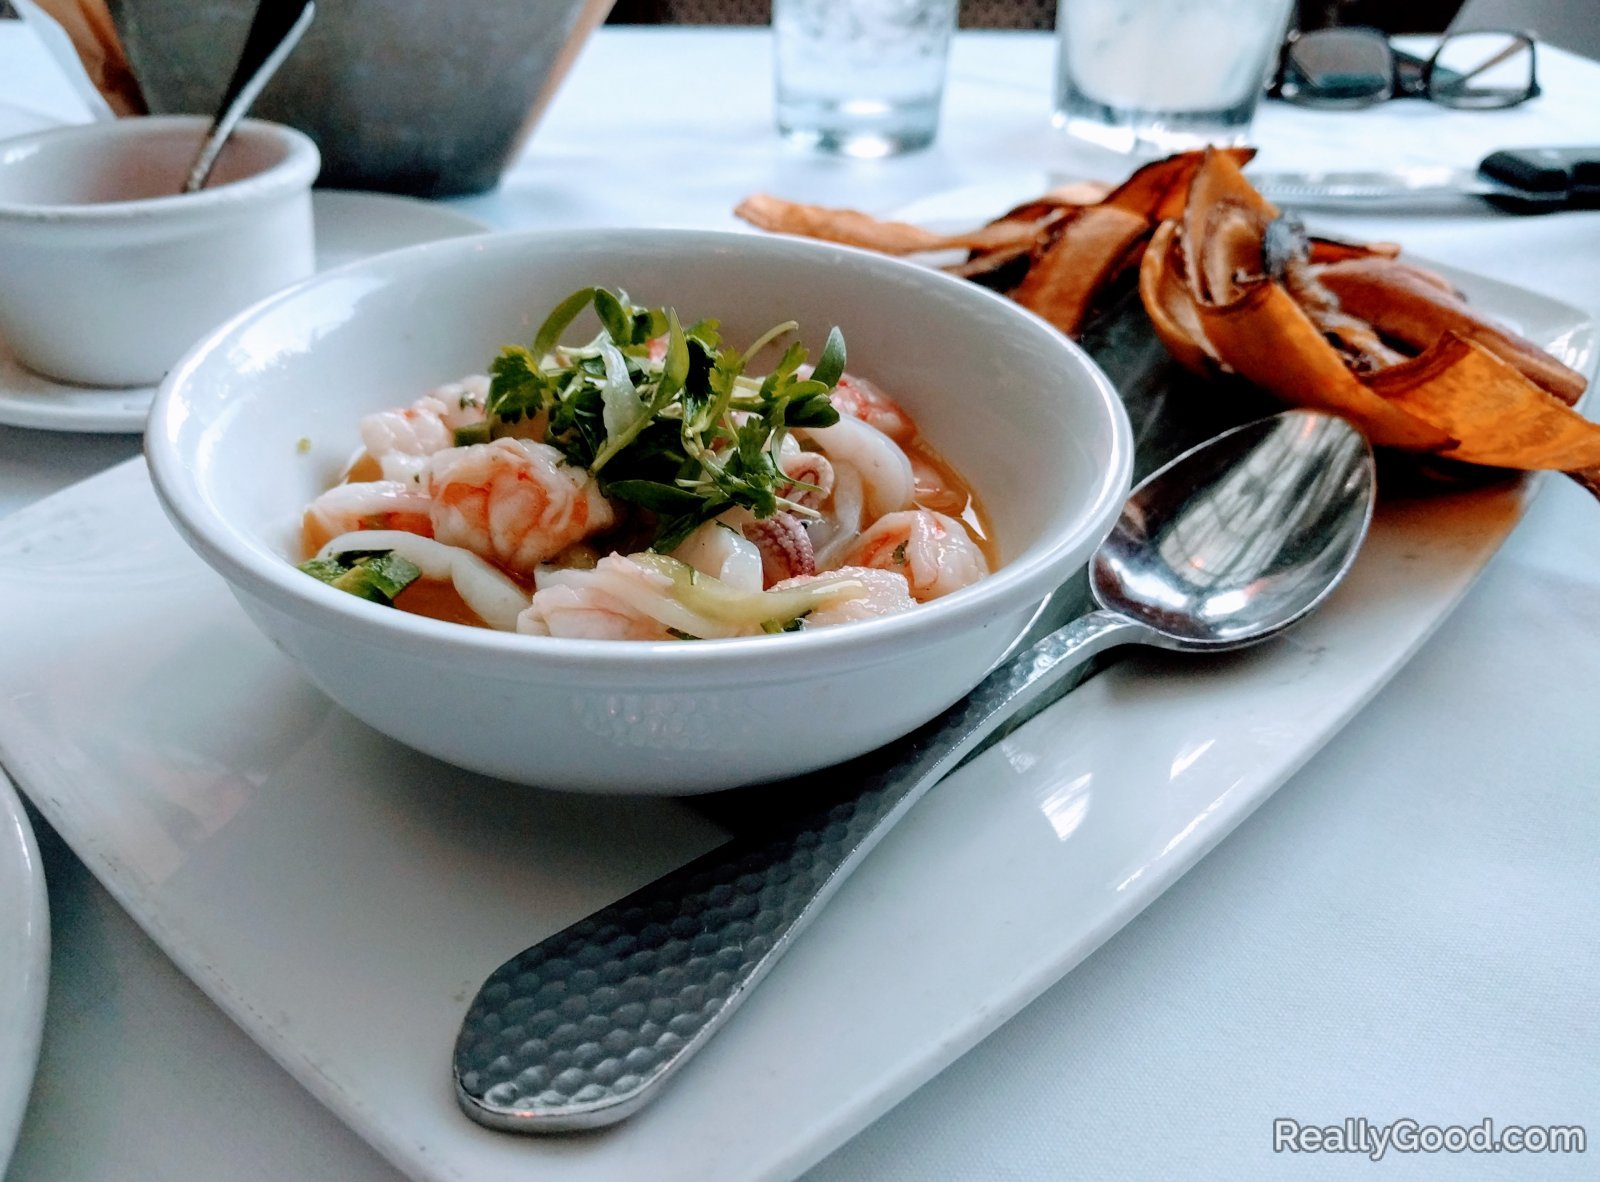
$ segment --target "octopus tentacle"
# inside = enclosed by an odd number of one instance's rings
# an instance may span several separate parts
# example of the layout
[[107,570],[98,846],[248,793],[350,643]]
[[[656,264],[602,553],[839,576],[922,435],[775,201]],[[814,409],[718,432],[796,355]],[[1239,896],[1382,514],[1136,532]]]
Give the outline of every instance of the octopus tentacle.
[[770,517],[750,522],[743,527],[744,536],[755,545],[761,554],[764,586],[769,587],[786,579],[815,574],[817,569],[814,550],[808,533],[799,520],[790,514],[780,512]]

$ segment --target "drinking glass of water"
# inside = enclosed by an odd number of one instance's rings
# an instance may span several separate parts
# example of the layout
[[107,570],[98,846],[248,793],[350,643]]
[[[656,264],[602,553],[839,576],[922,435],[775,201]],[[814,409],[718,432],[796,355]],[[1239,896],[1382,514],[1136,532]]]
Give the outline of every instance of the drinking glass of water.
[[1124,153],[1162,155],[1207,144],[1242,144],[1288,27],[1295,0],[1059,0],[1056,25],[1058,42],[1055,123],[1081,139]]
[[883,157],[928,146],[937,132],[950,40],[956,24],[957,0],[773,0],[777,125],[790,142],[855,157]]

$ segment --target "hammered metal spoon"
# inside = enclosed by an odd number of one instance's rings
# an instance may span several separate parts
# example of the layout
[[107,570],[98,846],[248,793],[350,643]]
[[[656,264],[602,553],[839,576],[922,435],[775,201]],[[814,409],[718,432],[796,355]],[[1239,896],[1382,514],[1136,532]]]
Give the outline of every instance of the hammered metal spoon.
[[494,1129],[548,1133],[608,1125],[638,1110],[722,1025],[870,850],[915,802],[1001,726],[1042,708],[1064,691],[1068,673],[1092,654],[1117,644],[1140,643],[1182,652],[1219,652],[1259,642],[1295,623],[1320,604],[1351,567],[1368,527],[1377,486],[1372,455],[1363,438],[1340,418],[1293,410],[1235,429],[1178,457],[1137,486],[1090,566],[1096,609],[1001,663],[965,700],[906,737],[838,771],[862,786],[855,796],[777,830],[735,839],[517,955],[490,976],[469,1008],[456,1044],[454,1071],[459,1102],[470,1117]]

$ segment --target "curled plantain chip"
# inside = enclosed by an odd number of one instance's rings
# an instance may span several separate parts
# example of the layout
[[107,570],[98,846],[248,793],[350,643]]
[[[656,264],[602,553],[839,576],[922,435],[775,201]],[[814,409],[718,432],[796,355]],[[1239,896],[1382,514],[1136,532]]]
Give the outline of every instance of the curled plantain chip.
[[1532,343],[1475,312],[1443,277],[1398,259],[1395,248],[1319,242],[1286,232],[1277,210],[1252,189],[1233,157],[1214,151],[1195,169],[1181,213],[1158,228],[1141,262],[1140,296],[1156,332],[1176,360],[1190,369],[1231,371],[1293,405],[1317,407],[1349,418],[1377,444],[1498,468],[1565,471],[1594,491],[1600,465],[1600,428],[1570,408],[1586,387],[1584,378]]
[[1447,279],[1401,258],[1398,244],[1344,242],[1309,236],[1256,191],[1241,170],[1254,154],[1249,148],[1180,153],[1143,166],[1114,188],[1087,181],[1049,191],[969,231],[945,234],[860,213],[753,195],[735,213],[759,227],[899,254],[961,250],[967,257],[943,269],[1002,291],[1070,335],[1077,335],[1128,275],[1137,273],[1139,295],[1156,335],[1179,363],[1199,373],[1233,372],[1286,402],[1340,414],[1359,426],[1375,444],[1496,468],[1564,471],[1600,497],[1600,428],[1572,409],[1585,389],[1585,378],[1539,347],[1473,309]]
[[892,255],[901,255],[950,249],[985,250],[1004,249],[1015,243],[1031,241],[1037,231],[1031,221],[1002,219],[966,233],[940,234],[914,224],[877,219],[863,212],[788,201],[766,194],[753,194],[736,205],[734,214],[760,229],[835,242]]
[[[968,258],[943,268],[955,275],[981,282],[1010,296],[1069,335],[1076,336],[1113,286],[1136,269],[1152,233],[1163,220],[1181,215],[1191,182],[1206,155],[1189,151],[1144,165],[1115,188],[1091,181],[1063,185],[1010,210],[985,225],[964,232],[941,234],[909,223],[880,220],[858,211],[791,202],[761,193],[747,198],[735,208],[735,214],[759,228],[831,241],[897,255],[958,249],[968,251]],[[1252,158],[1253,149],[1224,149],[1219,152],[1240,165]]]

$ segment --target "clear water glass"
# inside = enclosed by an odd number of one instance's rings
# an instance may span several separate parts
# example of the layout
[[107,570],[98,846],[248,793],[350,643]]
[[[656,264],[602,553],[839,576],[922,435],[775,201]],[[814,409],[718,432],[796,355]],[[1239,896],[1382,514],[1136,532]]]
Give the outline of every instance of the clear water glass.
[[1058,45],[1054,123],[1077,137],[1116,151],[1142,155],[1161,155],[1206,144],[1242,144],[1287,31],[1295,0],[1059,0],[1056,25]]
[[776,117],[779,130],[791,142],[853,157],[889,156],[929,146],[937,133],[950,41],[956,24],[957,0],[773,0]]

